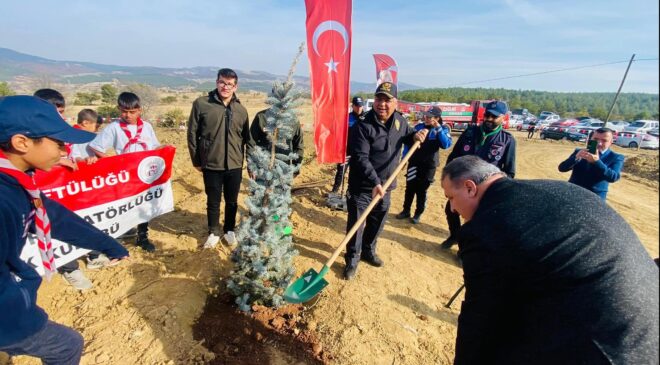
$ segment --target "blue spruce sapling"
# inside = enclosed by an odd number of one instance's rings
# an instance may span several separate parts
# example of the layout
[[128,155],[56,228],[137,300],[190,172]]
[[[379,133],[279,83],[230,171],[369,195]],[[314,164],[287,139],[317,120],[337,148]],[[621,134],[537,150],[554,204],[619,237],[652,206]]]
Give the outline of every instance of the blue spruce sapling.
[[[234,267],[227,282],[228,289],[236,298],[236,303],[242,311],[250,311],[252,305],[280,306],[284,303],[282,295],[294,275],[293,260],[298,253],[293,247],[291,234],[292,228],[289,218],[291,213],[291,188],[294,174],[300,167],[292,163],[299,157],[288,148],[296,127],[299,122],[296,109],[300,104],[301,93],[294,89],[293,73],[304,48],[302,44],[295,58],[285,82],[275,82],[266,103],[270,106],[266,113],[266,125],[264,129],[271,145],[270,149],[254,146],[247,158],[248,169],[252,176],[249,182],[249,195],[246,200],[247,214],[242,217],[237,233],[238,245],[231,255]],[[288,149],[289,154],[277,153],[276,146],[280,151]]]

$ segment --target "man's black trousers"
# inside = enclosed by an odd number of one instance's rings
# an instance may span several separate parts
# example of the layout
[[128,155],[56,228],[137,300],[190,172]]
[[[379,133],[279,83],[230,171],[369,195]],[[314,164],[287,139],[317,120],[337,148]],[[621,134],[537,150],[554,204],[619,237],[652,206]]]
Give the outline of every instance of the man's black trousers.
[[[387,192],[369,214],[365,222],[347,244],[345,256],[346,265],[356,266],[362,257],[369,259],[375,256],[376,250],[377,239],[383,228],[386,220],[386,216],[390,205],[390,192]],[[365,210],[372,200],[372,192],[353,192],[349,191],[347,194],[347,205],[348,215],[346,233],[350,230]]]
[[[242,179],[242,171],[240,168],[228,170],[219,171],[204,169],[203,174],[206,196],[207,194],[207,217],[209,234],[213,234],[221,236],[223,232],[233,231],[236,223],[236,217],[238,205],[237,201]],[[219,228],[221,194],[224,195],[225,203],[225,212],[223,230],[222,233]]]

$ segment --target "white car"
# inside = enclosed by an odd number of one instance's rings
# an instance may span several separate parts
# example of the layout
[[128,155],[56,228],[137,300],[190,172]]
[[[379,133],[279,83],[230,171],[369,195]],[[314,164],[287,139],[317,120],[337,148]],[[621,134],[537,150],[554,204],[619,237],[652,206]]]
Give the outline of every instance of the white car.
[[553,112],[547,111],[541,111],[538,118],[540,121],[540,119],[544,119],[545,117],[553,115],[557,115],[557,120],[560,119],[558,114]]
[[624,128],[624,132],[635,132],[640,133],[647,132],[651,130],[659,127],[659,122],[650,120],[636,120],[628,125],[628,126]]
[[550,114],[552,115],[546,115],[545,117],[541,117],[536,121],[537,129],[541,129],[551,124],[551,123],[559,121],[561,119],[559,115],[555,114]]
[[630,123],[623,121],[609,121],[606,126],[608,128],[617,132],[620,132],[624,130]]
[[659,149],[659,140],[658,136],[650,135],[652,134],[629,132],[619,132],[614,143],[615,144],[622,147],[638,148],[655,149]]

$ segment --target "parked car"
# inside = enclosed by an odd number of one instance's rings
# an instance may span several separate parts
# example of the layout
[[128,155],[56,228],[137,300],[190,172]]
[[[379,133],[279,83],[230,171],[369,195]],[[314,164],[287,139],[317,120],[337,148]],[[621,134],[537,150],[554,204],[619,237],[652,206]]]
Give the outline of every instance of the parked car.
[[537,121],[537,129],[541,129],[548,126],[549,125],[560,120],[560,116],[556,114],[551,114],[553,115],[547,115],[543,117],[539,117]]
[[516,129],[519,131],[524,130],[525,132],[528,128],[530,123],[535,122],[536,124],[537,120],[537,117],[533,114],[529,113],[525,119],[523,120],[521,125],[516,126]]
[[617,132],[622,132],[630,123],[623,121],[609,121],[607,124],[607,128],[611,129]]
[[581,133],[577,132],[572,132],[566,131],[565,134],[567,140],[571,141],[582,142],[586,142],[589,135]]
[[548,116],[553,115],[557,115],[558,117],[558,114],[554,112],[546,111],[541,111],[541,112],[538,117],[539,119],[543,119]]
[[658,121],[644,120],[636,120],[628,125],[628,126],[624,128],[624,132],[635,132],[639,133],[642,132],[646,132],[659,127]]
[[646,133],[649,134],[650,134],[650,135],[658,137],[659,135],[659,128],[655,128]]
[[566,134],[569,127],[577,124],[579,120],[575,119],[561,119],[558,121],[552,123],[546,127],[541,130],[540,134],[540,138],[545,139],[547,138],[556,140],[567,139]]
[[522,125],[523,123],[523,119],[521,118],[514,118],[512,117],[509,122],[509,129],[511,129],[515,128],[517,130],[521,130]]
[[603,127],[604,123],[603,121],[596,119],[589,119],[581,122],[573,126],[569,127],[569,132],[577,132],[588,135],[593,130]]
[[649,134],[645,133],[625,132],[625,131],[618,134],[615,144],[623,147],[638,148],[659,149],[659,137]]

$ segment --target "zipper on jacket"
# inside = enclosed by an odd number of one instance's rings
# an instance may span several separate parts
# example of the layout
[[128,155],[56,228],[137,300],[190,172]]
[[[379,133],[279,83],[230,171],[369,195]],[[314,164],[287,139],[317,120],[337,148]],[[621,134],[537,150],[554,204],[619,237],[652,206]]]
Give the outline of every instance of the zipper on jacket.
[[230,108],[231,100],[229,104],[230,105],[225,106],[225,147],[224,162],[224,166],[225,170],[228,170],[228,156],[229,134],[229,124],[231,123],[232,113]]

